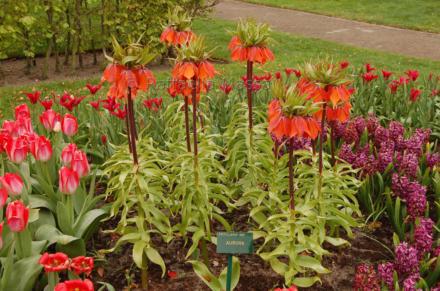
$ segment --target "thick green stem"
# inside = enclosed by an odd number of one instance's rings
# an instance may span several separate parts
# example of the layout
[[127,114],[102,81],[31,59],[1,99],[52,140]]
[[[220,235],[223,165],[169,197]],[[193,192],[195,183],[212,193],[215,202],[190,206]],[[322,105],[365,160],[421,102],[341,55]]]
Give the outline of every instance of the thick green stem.
[[201,253],[203,261],[206,266],[208,266],[209,262],[208,252],[207,247],[207,243],[205,239],[202,239],[201,242]]
[[144,268],[146,269],[141,269],[141,284],[142,290],[148,290],[148,269]]

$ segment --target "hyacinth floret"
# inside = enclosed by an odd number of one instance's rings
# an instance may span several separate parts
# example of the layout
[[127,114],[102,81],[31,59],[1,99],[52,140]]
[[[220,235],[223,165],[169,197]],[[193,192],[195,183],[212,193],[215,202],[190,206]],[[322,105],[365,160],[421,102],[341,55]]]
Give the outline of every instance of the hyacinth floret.
[[391,262],[387,262],[378,265],[378,273],[379,277],[384,284],[391,290],[394,290],[393,283],[394,264]]
[[378,277],[373,265],[365,264],[361,264],[357,266],[353,288],[353,290],[358,291],[362,291],[366,290],[373,291],[379,291],[380,287]]
[[419,272],[419,261],[417,255],[417,250],[405,242],[403,242],[396,246],[395,251],[395,261],[394,265],[399,275],[411,275]]
[[431,251],[433,242],[433,233],[432,233],[434,222],[429,218],[422,218],[420,219],[420,223],[416,228],[414,234],[414,244],[418,252],[419,259],[423,258],[423,256]]

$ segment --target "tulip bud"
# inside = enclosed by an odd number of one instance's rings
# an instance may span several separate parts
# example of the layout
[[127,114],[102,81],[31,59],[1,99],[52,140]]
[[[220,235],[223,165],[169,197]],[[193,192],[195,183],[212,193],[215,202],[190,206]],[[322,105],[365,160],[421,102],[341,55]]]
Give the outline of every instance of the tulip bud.
[[6,217],[7,223],[9,227],[12,232],[19,232],[23,231],[26,227],[28,222],[29,214],[29,208],[26,207],[21,200],[17,200],[8,204],[6,211]]
[[62,120],[61,127],[63,133],[68,136],[72,136],[76,134],[78,130],[78,125],[77,120],[73,115],[69,114],[65,114]]
[[0,177],[0,182],[3,188],[7,190],[8,194],[12,196],[16,196],[21,194],[23,189],[23,182],[20,176],[16,174],[12,173],[7,173],[2,177]]
[[56,112],[51,109],[44,111],[40,116],[40,122],[42,123],[46,130],[58,132],[61,128],[61,116]]
[[21,137],[11,138],[6,142],[5,149],[9,159],[13,162],[16,163],[20,163],[24,161],[26,159],[28,151],[28,143],[26,139],[26,137],[22,136]]
[[52,156],[53,151],[52,150],[51,142],[44,136],[39,136],[41,137],[37,137],[37,139],[32,142],[30,142],[30,150],[35,159],[35,160],[45,162],[49,160]]
[[73,157],[74,153],[78,150],[76,144],[68,144],[62,151],[61,155],[61,159],[64,165],[70,165],[71,162]]
[[87,158],[86,154],[84,152],[77,150],[74,154],[71,163],[71,169],[78,173],[79,177],[83,177],[88,175],[90,168]]
[[59,188],[62,193],[67,194],[74,194],[76,191],[79,185],[79,177],[78,173],[71,169],[67,167],[63,166],[59,171]]

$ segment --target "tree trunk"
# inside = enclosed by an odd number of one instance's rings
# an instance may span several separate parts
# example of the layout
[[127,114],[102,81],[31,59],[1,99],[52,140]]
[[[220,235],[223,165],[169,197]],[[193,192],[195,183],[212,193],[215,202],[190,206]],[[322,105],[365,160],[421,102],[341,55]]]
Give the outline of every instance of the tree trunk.
[[89,6],[88,5],[88,0],[85,0],[84,2],[85,8],[87,12],[88,22],[89,33],[91,50],[92,50],[93,54],[93,65],[97,65],[98,61],[97,60],[96,48],[95,43],[95,38],[93,34],[92,20],[91,15],[91,11],[88,10]]
[[68,30],[66,40],[65,55],[64,64],[65,66],[69,65],[69,57],[72,51],[71,48],[72,39],[71,26],[72,28],[70,13],[69,4],[65,2],[64,2],[66,7],[67,7],[65,11],[66,19],[66,21],[68,25]]
[[81,10],[82,0],[76,0],[75,3],[75,17],[76,37],[77,41],[76,42],[76,50],[78,54],[78,59],[80,69],[81,68],[83,68],[83,58],[81,50],[82,42],[82,35],[81,14]]
[[54,35],[53,14],[53,8],[52,1],[50,0],[45,0],[44,3],[45,6],[48,6],[46,13],[47,15],[48,23],[52,33],[53,33],[52,37],[48,38],[48,42],[47,47],[45,59],[42,71],[42,75],[41,77],[43,80],[48,78],[48,74],[50,63],[50,59],[52,52]]

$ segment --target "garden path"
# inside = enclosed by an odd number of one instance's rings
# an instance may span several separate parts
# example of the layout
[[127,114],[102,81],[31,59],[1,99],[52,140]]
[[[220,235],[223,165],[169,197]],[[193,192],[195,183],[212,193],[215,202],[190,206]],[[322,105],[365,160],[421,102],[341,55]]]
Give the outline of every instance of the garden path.
[[214,16],[220,18],[230,20],[236,20],[243,18],[251,17],[259,21],[263,21],[268,23],[274,28],[281,31],[294,34],[322,39],[355,46],[396,53],[413,57],[426,58],[434,60],[440,60],[440,34],[409,30],[343,19],[288,9],[277,8],[231,0],[223,0],[215,7]]

